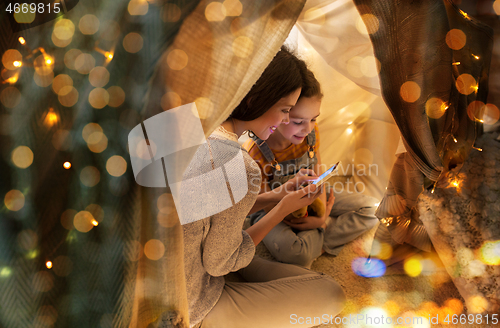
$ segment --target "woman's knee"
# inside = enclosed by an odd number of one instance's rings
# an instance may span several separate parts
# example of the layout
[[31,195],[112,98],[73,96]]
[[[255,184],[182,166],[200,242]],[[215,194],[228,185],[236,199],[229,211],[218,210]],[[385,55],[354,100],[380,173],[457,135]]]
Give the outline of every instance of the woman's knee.
[[270,252],[277,261],[301,266],[305,267],[309,267],[314,260],[321,255],[321,249],[316,250],[317,247],[312,247],[312,245],[306,245],[298,241],[291,244],[283,244],[275,242],[271,245],[267,245]]
[[323,297],[325,301],[320,305],[324,307],[324,312],[334,316],[341,312],[345,305],[346,300],[346,296],[344,291],[342,287],[331,277],[326,274],[324,278],[323,293],[324,293]]

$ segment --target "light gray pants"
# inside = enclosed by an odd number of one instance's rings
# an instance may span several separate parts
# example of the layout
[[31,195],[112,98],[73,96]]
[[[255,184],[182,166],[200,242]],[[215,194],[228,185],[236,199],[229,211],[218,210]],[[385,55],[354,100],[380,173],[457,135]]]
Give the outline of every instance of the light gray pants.
[[[253,328],[310,327],[326,323],[337,315],[342,309],[346,300],[344,292],[338,283],[330,276],[293,265],[269,261],[256,256],[248,267],[238,271],[247,282],[226,282],[222,295],[214,307],[205,318],[201,324],[201,328]],[[310,317],[309,324],[305,324]]]
[[373,197],[357,193],[344,193],[335,193],[335,201],[330,214],[331,222],[327,227],[325,231],[321,228],[302,231],[296,231],[286,224],[281,222],[277,225],[264,237],[263,241],[267,248],[276,260],[281,262],[294,264],[306,267],[309,267],[315,259],[321,255],[323,249],[328,253],[334,255],[338,255],[343,246],[378,224],[379,220],[374,215],[379,200]]

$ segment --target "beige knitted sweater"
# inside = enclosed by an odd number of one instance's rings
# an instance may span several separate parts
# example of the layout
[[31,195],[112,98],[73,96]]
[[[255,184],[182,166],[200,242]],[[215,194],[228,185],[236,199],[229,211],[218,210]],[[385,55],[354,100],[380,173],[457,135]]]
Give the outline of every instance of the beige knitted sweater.
[[[257,165],[244,149],[240,147],[235,134],[230,133],[220,127],[209,136],[206,144],[200,146],[184,175],[183,179],[193,178],[216,168],[222,163],[228,163],[227,154],[233,154],[241,149],[248,183],[248,190],[241,200],[229,208],[219,213],[191,223],[183,225],[184,241],[184,257],[190,320],[191,327],[198,324],[216,304],[223,290],[225,282],[223,276],[228,273],[246,267],[251,261],[255,253],[255,247],[252,239],[242,228],[245,217],[251,209],[256,200],[260,186],[260,171]],[[198,197],[203,197],[208,193],[218,193],[218,190],[199,190]],[[227,183],[228,189],[232,192],[230,183]],[[232,184],[231,177],[226,175]]]

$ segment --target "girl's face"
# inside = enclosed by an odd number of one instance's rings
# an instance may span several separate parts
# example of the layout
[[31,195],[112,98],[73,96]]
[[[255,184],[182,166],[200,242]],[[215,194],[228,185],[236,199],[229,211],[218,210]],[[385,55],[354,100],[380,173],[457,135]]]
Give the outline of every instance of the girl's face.
[[302,88],[299,88],[287,96],[282,98],[261,116],[254,120],[247,122],[249,123],[248,128],[253,132],[262,140],[267,140],[272,133],[281,125],[289,123],[289,113],[292,107],[296,104]]
[[287,125],[280,125],[278,128],[278,132],[285,138],[294,144],[301,144],[307,136],[314,128],[316,120],[320,113],[321,100],[316,97],[306,98],[307,97],[302,97],[291,110],[289,115],[290,123]]

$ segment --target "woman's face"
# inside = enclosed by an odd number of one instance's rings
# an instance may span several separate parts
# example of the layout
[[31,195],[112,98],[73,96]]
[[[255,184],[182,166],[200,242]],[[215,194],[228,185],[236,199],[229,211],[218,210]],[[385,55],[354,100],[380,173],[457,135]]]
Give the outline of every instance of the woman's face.
[[294,144],[301,144],[307,136],[314,128],[316,120],[320,113],[321,100],[316,97],[306,98],[307,97],[302,97],[291,110],[289,116],[290,123],[287,125],[280,125],[278,128],[278,132],[285,138]]
[[299,88],[287,96],[282,98],[276,103],[268,110],[262,115],[256,119],[248,122],[249,124],[249,129],[256,134],[259,138],[263,140],[267,140],[270,135],[282,124],[289,124],[289,114],[290,110],[297,102],[298,97],[300,96],[301,88]]

